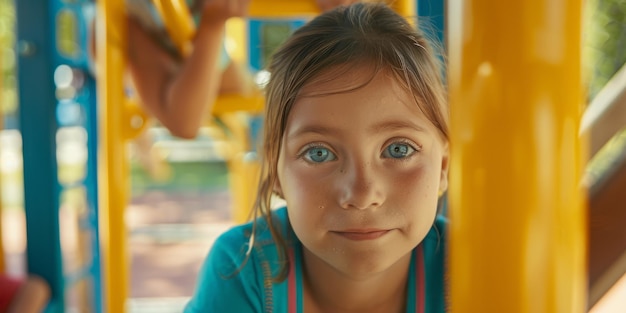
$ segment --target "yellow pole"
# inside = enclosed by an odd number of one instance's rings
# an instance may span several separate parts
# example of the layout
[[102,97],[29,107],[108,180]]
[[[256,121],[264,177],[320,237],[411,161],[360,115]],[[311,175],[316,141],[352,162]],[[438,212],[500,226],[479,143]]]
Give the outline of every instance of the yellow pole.
[[451,116],[450,252],[450,303],[452,312],[530,312],[535,313],[584,312],[586,297],[586,208],[580,183],[585,156],[578,134],[582,105],[584,100],[581,80],[580,57],[581,1],[526,0],[522,1],[452,0],[448,3],[449,69]]
[[124,0],[101,0],[96,2],[98,15],[97,22],[98,99],[100,131],[99,164],[99,188],[101,245],[105,303],[107,312],[125,312],[125,302],[128,292],[128,262],[124,213],[128,200],[128,159],[124,134],[127,127],[124,123],[127,114],[124,109],[125,99],[123,89],[123,74],[127,41],[126,32],[126,20]]
[[391,1],[390,6],[397,12],[401,15],[405,17],[412,17],[416,16],[416,6],[417,0],[394,0],[396,1]]
[[[0,194],[0,274],[4,274],[6,270],[5,260],[4,245],[2,232],[3,232],[2,228],[3,214],[3,209],[1,193]],[[3,124],[3,112],[0,111],[0,130],[2,130],[4,125]],[[0,75],[0,91],[4,91],[3,80],[3,75]],[[3,180],[2,172],[0,172],[0,190],[1,192]],[[0,73],[4,72],[2,64],[2,58],[0,58]],[[3,102],[4,97],[0,97],[0,107],[4,107]]]
[[254,0],[250,2],[249,15],[256,18],[266,17],[270,18],[286,17],[311,16],[316,15],[320,12],[315,0]]

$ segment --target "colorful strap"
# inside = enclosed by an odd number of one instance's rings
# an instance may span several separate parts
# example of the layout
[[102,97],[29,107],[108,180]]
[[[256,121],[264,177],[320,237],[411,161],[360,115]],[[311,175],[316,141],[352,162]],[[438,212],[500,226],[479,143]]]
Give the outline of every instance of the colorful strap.
[[296,267],[294,253],[294,249],[292,248],[288,250],[289,261],[289,265],[290,265],[288,277],[288,313],[297,313],[297,298],[296,289],[297,287],[295,274],[296,270]]
[[416,275],[415,281],[416,283],[416,313],[425,313],[425,279],[423,247],[421,243],[415,250],[417,262],[415,271]]
[[[417,262],[415,271],[416,293],[416,313],[425,313],[425,276],[423,248],[421,244],[415,249],[416,260]],[[288,313],[297,313],[297,296],[296,271],[296,267],[294,253],[294,249],[289,249],[288,255],[289,257],[290,267],[288,277]]]

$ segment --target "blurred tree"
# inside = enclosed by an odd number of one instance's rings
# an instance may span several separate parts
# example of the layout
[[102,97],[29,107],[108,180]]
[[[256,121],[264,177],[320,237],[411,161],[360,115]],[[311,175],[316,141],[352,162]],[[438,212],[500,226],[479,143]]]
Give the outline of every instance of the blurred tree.
[[584,40],[585,69],[589,87],[588,94],[590,101],[596,95],[613,76],[626,62],[626,0],[587,0],[585,5]]
[[15,9],[13,0],[0,0],[0,115],[5,116],[16,113],[17,105],[16,76],[15,78],[16,57],[14,49],[15,37]]

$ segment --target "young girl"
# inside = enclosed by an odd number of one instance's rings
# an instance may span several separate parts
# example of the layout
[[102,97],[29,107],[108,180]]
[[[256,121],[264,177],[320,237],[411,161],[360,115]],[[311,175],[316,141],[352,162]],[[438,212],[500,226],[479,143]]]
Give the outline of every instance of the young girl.
[[[445,246],[445,221],[436,215],[438,196],[447,188],[448,154],[448,114],[437,59],[424,37],[403,18],[385,5],[359,3],[322,14],[298,30],[275,54],[269,68],[271,78],[267,86],[262,175],[255,215],[262,215],[252,223],[234,228],[217,239],[200,274],[199,286],[184,312],[445,312],[444,264]],[[286,208],[271,210],[271,200],[273,193],[285,200]]]

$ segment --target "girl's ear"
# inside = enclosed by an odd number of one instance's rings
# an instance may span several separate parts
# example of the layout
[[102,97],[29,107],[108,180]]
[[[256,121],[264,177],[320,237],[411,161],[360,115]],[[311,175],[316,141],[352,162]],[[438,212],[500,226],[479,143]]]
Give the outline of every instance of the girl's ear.
[[280,197],[282,199],[284,199],[282,191],[282,188],[279,180],[277,178],[274,183],[273,189],[273,193]]
[[440,196],[444,194],[448,187],[448,179],[449,163],[450,165],[449,158],[449,143],[445,143],[443,150],[441,168],[441,174],[439,188],[439,196]]

